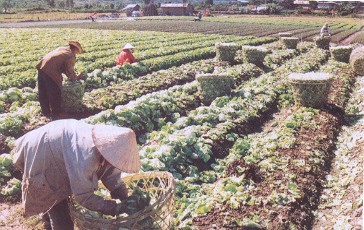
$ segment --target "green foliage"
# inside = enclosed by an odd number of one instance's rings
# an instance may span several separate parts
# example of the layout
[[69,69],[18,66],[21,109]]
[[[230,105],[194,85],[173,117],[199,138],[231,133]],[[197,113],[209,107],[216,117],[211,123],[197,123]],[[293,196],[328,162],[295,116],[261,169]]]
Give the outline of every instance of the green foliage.
[[236,59],[239,60],[243,60],[243,61],[248,63],[252,63],[258,66],[262,66],[264,61],[265,56],[268,54],[268,50],[264,47],[260,46],[242,46],[242,50],[237,53],[237,55]]
[[280,38],[282,42],[287,49],[296,49],[297,47],[297,43],[298,45],[299,39],[296,37],[282,37]]
[[231,63],[234,62],[235,55],[238,50],[242,48],[237,44],[233,43],[217,43],[215,44],[216,52],[216,58],[221,61],[226,61]]
[[339,46],[335,47],[330,47],[330,51],[331,55],[332,56],[334,60],[347,63],[349,62],[349,60],[352,50],[353,50],[351,46]]
[[84,90],[85,86],[83,82],[79,82],[67,81],[63,84],[62,89],[62,103],[61,103],[63,111],[68,112],[81,112],[83,108],[83,102]]
[[315,37],[314,39],[317,47],[322,49],[329,50],[330,46],[330,44],[331,38],[329,37]]
[[198,87],[201,99],[205,104],[209,104],[217,97],[223,96],[225,95],[229,95],[233,86],[234,86],[234,79],[232,76],[228,75],[202,74],[196,75],[196,79],[199,83]]

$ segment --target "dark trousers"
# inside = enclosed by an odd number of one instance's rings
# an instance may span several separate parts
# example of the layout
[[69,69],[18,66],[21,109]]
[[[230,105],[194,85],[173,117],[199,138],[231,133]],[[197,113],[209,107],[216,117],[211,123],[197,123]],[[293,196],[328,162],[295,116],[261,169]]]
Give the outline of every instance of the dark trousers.
[[67,199],[66,199],[55,205],[48,211],[48,215],[49,217],[52,230],[74,230],[74,225],[70,215],[70,212]]
[[48,116],[52,114],[52,115],[56,115],[60,113],[61,111],[61,90],[59,86],[48,76],[44,73],[42,71],[38,70],[38,83],[39,101],[43,115]]

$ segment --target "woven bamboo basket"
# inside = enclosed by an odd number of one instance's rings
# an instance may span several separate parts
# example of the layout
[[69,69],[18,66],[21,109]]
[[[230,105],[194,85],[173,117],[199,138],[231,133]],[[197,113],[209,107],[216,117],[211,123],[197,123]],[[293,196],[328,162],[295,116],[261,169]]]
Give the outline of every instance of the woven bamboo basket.
[[327,99],[331,85],[332,81],[332,76],[328,73],[318,73],[311,72],[302,74],[298,73],[293,73],[288,76],[288,79],[292,87],[294,97],[296,104],[307,107],[320,108],[327,102]]
[[96,215],[90,215],[88,210],[75,202],[72,198],[70,203],[69,203],[71,216],[77,228],[81,230],[118,230],[122,229],[139,230],[160,229],[165,230],[173,228],[174,194],[175,183],[172,174],[165,172],[146,172],[142,173],[139,173],[127,175],[122,177],[130,192],[137,186],[143,190],[148,192],[151,198],[151,202],[149,206],[131,215],[119,216],[117,217],[107,216],[100,213],[91,211],[98,214]]
[[324,50],[329,50],[330,46],[331,37],[322,37],[316,36],[315,38],[314,36],[314,41],[316,45],[317,48],[326,49]]
[[349,61],[350,56],[352,52],[352,47],[350,46],[338,46],[334,47],[330,47],[330,52],[333,59],[337,61],[342,62],[348,63]]
[[230,75],[224,74],[197,74],[196,79],[198,83],[198,91],[202,100],[202,101],[205,105],[209,105],[212,101],[218,97],[228,95],[231,93],[232,88],[234,85],[234,77]]
[[296,49],[297,47],[298,41],[299,43],[299,38],[295,37],[280,37],[281,41],[286,48],[289,49]]
[[226,61],[232,63],[234,62],[234,60],[236,53],[240,48],[241,50],[241,46],[235,43],[217,43],[215,44],[216,52],[216,56],[217,60],[222,61]]
[[280,37],[291,37],[294,35],[292,33],[288,32],[279,32],[278,35]]

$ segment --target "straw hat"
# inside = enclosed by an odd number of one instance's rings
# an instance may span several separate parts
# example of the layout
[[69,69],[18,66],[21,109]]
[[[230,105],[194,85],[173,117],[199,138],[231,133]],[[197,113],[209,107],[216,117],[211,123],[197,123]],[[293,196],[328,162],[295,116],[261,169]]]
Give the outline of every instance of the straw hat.
[[140,159],[137,146],[136,137],[134,131],[128,128],[106,125],[97,124],[93,128],[92,135],[94,143],[96,147],[101,154],[110,164],[124,172],[130,173],[134,173],[139,172],[140,168]]
[[78,49],[80,54],[84,52],[84,49],[83,51],[82,47],[78,41],[73,40],[69,41],[69,43],[70,47],[71,45],[77,48]]
[[125,49],[133,49],[136,47],[134,47],[129,43],[128,43],[123,47],[123,51]]

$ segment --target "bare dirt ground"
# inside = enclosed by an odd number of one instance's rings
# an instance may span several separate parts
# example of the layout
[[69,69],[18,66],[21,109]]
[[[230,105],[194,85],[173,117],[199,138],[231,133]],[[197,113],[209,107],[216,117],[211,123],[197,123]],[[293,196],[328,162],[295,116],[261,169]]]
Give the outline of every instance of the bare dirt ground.
[[353,39],[357,34],[363,32],[361,31],[362,30],[358,31],[352,34],[341,41],[338,43],[341,45],[350,45],[352,40],[353,40]]

